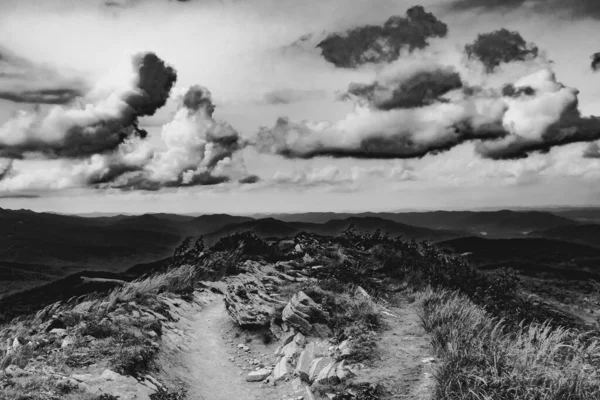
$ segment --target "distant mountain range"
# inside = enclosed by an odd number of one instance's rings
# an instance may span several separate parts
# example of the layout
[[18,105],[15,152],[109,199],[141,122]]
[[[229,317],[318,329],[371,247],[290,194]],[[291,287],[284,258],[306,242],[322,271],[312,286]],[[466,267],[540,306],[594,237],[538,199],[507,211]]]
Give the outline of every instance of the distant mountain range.
[[[600,224],[589,223],[599,211],[591,208],[587,214],[581,210],[559,210],[555,212],[529,211],[444,211],[388,213],[322,213],[282,214],[249,217],[224,214],[194,216],[163,213],[138,215],[99,215],[77,216],[34,212],[27,210],[0,210],[0,279],[3,283],[0,295],[44,282],[55,280],[81,270],[120,272],[133,267],[136,271],[167,258],[185,237],[203,235],[207,245],[211,245],[224,236],[243,231],[252,231],[262,238],[290,237],[302,232],[324,235],[338,235],[352,225],[360,232],[371,232],[378,229],[391,236],[401,236],[407,239],[429,240],[461,252],[482,251],[490,246],[484,239],[518,239],[541,252],[553,252],[553,246],[560,250],[577,249],[574,255],[596,257],[593,252],[600,248]],[[491,254],[510,253],[520,242],[497,242],[503,244],[498,252]],[[568,244],[576,244],[584,247],[564,247]]]

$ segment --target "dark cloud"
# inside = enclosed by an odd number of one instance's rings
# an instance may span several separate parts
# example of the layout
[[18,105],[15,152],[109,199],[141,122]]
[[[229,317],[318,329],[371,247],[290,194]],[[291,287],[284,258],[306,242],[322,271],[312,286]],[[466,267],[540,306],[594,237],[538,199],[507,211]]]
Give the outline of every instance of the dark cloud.
[[337,33],[330,35],[316,46],[321,49],[324,58],[338,67],[349,68],[354,68],[366,63],[388,62],[398,58],[402,49],[412,50],[425,48],[428,44],[428,39],[436,37],[446,37],[448,29],[447,25],[436,18],[433,14],[426,12],[422,6],[415,6],[406,11],[406,16],[391,16],[382,26],[376,25],[369,25],[358,27],[343,33]]
[[[342,136],[337,140],[311,140],[303,145],[296,145],[288,140],[290,136],[310,138],[314,133],[311,127],[304,123],[295,123],[286,118],[279,118],[272,128],[263,127],[258,131],[257,149],[261,152],[273,152],[288,158],[310,159],[316,157],[324,156],[338,158],[377,159],[402,159],[419,158],[429,154],[436,154],[450,149],[462,143],[477,139],[495,139],[503,137],[507,134],[501,127],[491,124],[474,128],[469,120],[465,120],[446,128],[443,134],[433,136],[427,140],[418,140],[410,128],[398,124],[393,133],[388,132],[379,134],[375,131],[364,132],[365,137],[350,145],[345,144]],[[325,135],[343,136],[344,132],[337,132],[332,130]]]
[[563,15],[568,17],[581,18],[600,18],[600,3],[596,0],[453,0],[447,7],[452,10],[457,11],[469,11],[473,10],[490,11],[507,11],[523,9],[528,11],[541,12],[557,15]]
[[600,52],[596,52],[598,53],[594,53],[591,58],[592,58],[591,67],[593,71],[598,71],[600,68]]
[[212,95],[208,89],[199,85],[195,85],[190,87],[184,96],[183,101],[183,106],[187,108],[192,111],[197,111],[201,108],[205,110],[207,116],[212,117],[215,109],[212,99]]
[[484,65],[486,72],[491,73],[499,66],[504,63],[508,63],[516,61],[523,61],[537,57],[539,53],[538,47],[531,43],[526,42],[518,32],[508,30],[503,28],[489,33],[479,34],[476,40],[473,43],[466,45],[465,50],[469,58],[478,60]]
[[326,97],[326,92],[318,90],[304,90],[284,89],[269,92],[264,95],[262,103],[271,105],[284,104],[289,104],[307,101],[312,101],[322,99]]
[[256,175],[250,175],[248,176],[243,178],[239,180],[239,183],[246,184],[252,184],[256,183],[260,181],[260,177],[259,177]]
[[442,68],[430,71],[418,71],[410,75],[399,81],[395,81],[383,83],[377,81],[371,84],[361,84],[353,83],[349,86],[348,93],[362,99],[366,100],[373,107],[380,110],[389,110],[397,108],[410,108],[421,107],[431,104],[450,91],[461,88],[463,85],[459,74],[451,68]]
[[21,158],[27,153],[38,153],[50,158],[77,158],[114,150],[126,139],[133,136],[146,137],[146,131],[138,128],[137,123],[139,117],[152,115],[165,104],[177,77],[176,71],[153,53],[142,53],[133,57],[132,65],[136,78],[134,86],[118,88],[111,96],[97,104],[93,104],[82,108],[75,104],[51,110],[47,113],[36,112],[32,114],[23,114],[0,127],[0,157]]
[[0,194],[0,199],[33,199],[41,197],[40,195],[30,194],[25,194],[17,193],[13,194],[10,193],[6,194]]
[[67,104],[79,97],[84,93],[77,89],[64,88],[66,89],[51,89],[29,90],[20,92],[2,91],[0,88],[0,99],[8,100],[17,103],[51,104]]

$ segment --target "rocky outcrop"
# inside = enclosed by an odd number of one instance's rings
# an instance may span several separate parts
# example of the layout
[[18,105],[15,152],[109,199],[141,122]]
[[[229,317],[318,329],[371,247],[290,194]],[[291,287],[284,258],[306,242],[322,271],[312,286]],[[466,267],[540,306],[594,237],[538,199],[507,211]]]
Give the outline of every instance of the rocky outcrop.
[[246,261],[239,269],[243,272],[236,276],[229,278],[225,296],[225,302],[228,313],[239,326],[248,327],[269,326],[275,315],[278,307],[283,307],[285,303],[271,295],[275,288],[286,282],[298,281],[299,279],[278,271],[272,265],[264,265],[254,261]]
[[321,337],[327,335],[328,331],[321,326],[315,329],[312,323],[321,320],[326,320],[329,316],[324,310],[307,295],[304,292],[300,291],[292,297],[284,309],[282,315],[282,319],[285,323],[306,335],[313,334]]

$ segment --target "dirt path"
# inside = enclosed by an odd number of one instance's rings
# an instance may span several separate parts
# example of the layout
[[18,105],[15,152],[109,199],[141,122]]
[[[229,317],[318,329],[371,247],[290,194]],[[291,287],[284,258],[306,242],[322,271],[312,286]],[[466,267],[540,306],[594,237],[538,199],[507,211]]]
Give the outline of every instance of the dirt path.
[[[270,387],[258,382],[246,382],[245,377],[254,367],[247,363],[248,359],[270,360],[273,350],[255,340],[248,342],[248,337],[237,336],[239,331],[228,316],[221,296],[210,293],[197,294],[197,300],[201,305],[182,310],[178,313],[180,317],[175,329],[169,332],[171,347],[175,351],[171,353],[171,359],[167,368],[172,381],[180,379],[188,389],[188,400],[279,400],[285,397],[285,386]],[[239,349],[237,345],[243,342],[251,349],[247,352]]]
[[[196,304],[183,303],[172,309],[179,317],[179,322],[170,325],[163,338],[170,350],[161,369],[171,378],[164,376],[174,387],[177,383],[188,388],[188,400],[278,400],[290,398],[293,393],[292,385],[281,382],[274,387],[255,382],[245,382],[246,375],[255,367],[250,360],[259,361],[268,367],[273,361],[273,352],[278,343],[264,344],[252,333],[243,331],[236,327],[227,313],[221,296],[205,290],[196,294]],[[378,343],[379,357],[370,367],[360,372],[354,382],[381,383],[390,395],[387,399],[428,400],[432,385],[431,373],[434,365],[429,361],[430,351],[428,339],[415,312],[405,298],[398,298],[381,313],[387,326]],[[248,346],[248,351],[239,348],[240,343]]]
[[369,370],[361,372],[358,381],[374,383],[380,382],[391,395],[391,399],[429,400],[433,383],[432,374],[433,367],[429,340],[412,305],[403,296],[394,300],[394,306],[390,306],[382,312],[382,316],[387,326],[380,339],[378,346],[380,352],[379,358]]

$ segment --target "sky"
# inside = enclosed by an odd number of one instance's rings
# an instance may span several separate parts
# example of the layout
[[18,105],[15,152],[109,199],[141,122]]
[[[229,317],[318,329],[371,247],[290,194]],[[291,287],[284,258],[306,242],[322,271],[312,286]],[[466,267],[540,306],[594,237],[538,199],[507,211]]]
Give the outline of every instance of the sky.
[[[595,0],[409,0],[186,0],[5,0],[0,3],[0,207],[69,213],[116,212],[232,213],[236,214],[323,211],[376,211],[567,206],[597,206],[600,199],[600,84],[600,74],[591,62],[593,54],[600,51],[598,43],[600,8]],[[394,15],[405,30],[392,42],[386,35],[360,43],[351,37],[367,24],[381,27]],[[490,52],[504,57],[499,63],[490,62]],[[497,32],[504,28],[513,34],[503,37]]]

